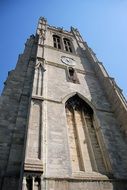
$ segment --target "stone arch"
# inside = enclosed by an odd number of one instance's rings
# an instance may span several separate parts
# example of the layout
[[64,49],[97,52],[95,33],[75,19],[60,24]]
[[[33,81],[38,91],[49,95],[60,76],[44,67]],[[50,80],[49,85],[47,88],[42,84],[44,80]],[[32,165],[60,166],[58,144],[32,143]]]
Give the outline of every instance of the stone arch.
[[80,98],[86,102],[93,110],[94,113],[96,109],[94,105],[91,101],[87,100],[89,99],[87,98],[82,94],[78,92],[74,91],[76,92],[73,92],[69,94],[68,94],[62,98],[62,103],[66,104],[64,103],[70,98],[77,94]]
[[77,94],[77,95],[89,105],[93,111],[93,118],[95,121],[97,126],[100,126],[100,122],[97,116],[96,112],[96,108],[94,104],[87,98],[82,94],[79,92],[75,91],[73,92],[72,92],[68,94],[62,98],[62,103],[65,104],[68,99]]
[[74,92],[64,97],[63,101],[65,104],[66,115],[67,121],[68,135],[70,151],[70,155],[72,166],[72,171],[75,172],[89,172],[87,173],[96,172],[104,175],[107,174],[107,167],[104,158],[103,152],[101,147],[100,146],[101,142],[100,144],[93,121],[95,109],[93,105],[91,106],[86,98],[80,94],[76,92]]

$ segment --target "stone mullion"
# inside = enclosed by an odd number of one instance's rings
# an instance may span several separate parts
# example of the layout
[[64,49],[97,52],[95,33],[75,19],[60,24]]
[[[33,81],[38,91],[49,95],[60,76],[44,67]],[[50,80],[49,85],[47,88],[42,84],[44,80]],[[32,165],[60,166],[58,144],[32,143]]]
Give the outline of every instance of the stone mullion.
[[24,175],[23,179],[22,188],[22,190],[27,190],[27,186],[26,177]]
[[87,144],[86,134],[84,133],[83,126],[82,127],[83,123],[81,122],[79,122],[79,116],[81,120],[81,112],[78,113],[78,111],[74,110],[74,117],[77,133],[78,139],[80,152],[81,156],[81,160],[80,161],[82,162],[82,166],[81,170],[85,171],[86,172],[92,172],[92,167],[89,155]]
[[91,167],[93,167],[92,170],[95,170],[97,173],[98,170],[95,158],[94,153],[92,146],[91,140],[87,126],[87,125],[84,112],[82,109],[82,113],[83,125],[85,134],[86,134],[89,151],[90,156],[90,160],[91,158],[90,163],[92,160]]
[[40,185],[39,190],[46,190],[46,179],[45,181],[42,174],[40,177]]
[[68,109],[66,109],[66,115],[67,119],[68,131],[69,142],[70,152],[70,157],[72,165],[72,170],[73,172],[78,171],[79,171],[79,164],[77,152],[76,139],[76,135],[74,129],[75,131],[74,120],[73,113]]
[[36,190],[34,188],[34,184],[35,178],[36,177],[32,176],[32,190]]
[[32,190],[39,190],[39,185],[38,181],[35,181],[35,176],[34,178],[34,189]]

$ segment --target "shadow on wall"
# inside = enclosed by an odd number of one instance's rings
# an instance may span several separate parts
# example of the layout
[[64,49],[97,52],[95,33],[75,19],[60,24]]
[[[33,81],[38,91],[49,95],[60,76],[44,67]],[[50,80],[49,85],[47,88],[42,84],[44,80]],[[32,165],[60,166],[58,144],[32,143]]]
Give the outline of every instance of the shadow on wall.
[[[87,58],[85,58],[86,60],[86,64],[83,59],[82,57],[81,60],[83,67],[86,72],[88,71],[92,73],[91,74],[89,73],[85,75],[85,80],[87,84],[92,100],[91,100],[96,109],[96,114],[98,118],[102,133],[103,133],[104,143],[106,144],[106,148],[111,164],[113,180],[118,179],[120,179],[113,182],[113,190],[126,190],[127,188],[127,153],[126,146],[127,148],[126,142],[119,128],[119,126],[114,114],[111,109],[110,103],[108,101],[104,91],[103,87],[98,78],[91,63],[90,62],[89,63]],[[85,54],[85,50],[78,48],[78,53],[80,50],[80,54]],[[88,64],[90,65],[92,66],[88,66]]]

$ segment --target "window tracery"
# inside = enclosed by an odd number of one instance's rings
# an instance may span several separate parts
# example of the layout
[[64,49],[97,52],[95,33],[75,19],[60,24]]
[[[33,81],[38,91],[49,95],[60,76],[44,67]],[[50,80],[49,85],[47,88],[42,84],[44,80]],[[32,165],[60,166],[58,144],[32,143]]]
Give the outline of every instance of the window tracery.
[[93,111],[91,107],[84,101],[76,95],[74,95],[74,96],[68,99],[65,105],[67,121],[68,130],[69,142],[70,150],[70,154],[72,166],[72,171],[75,172],[81,171],[88,172],[98,172],[102,174],[106,174],[106,168],[105,163],[103,159],[103,157],[96,133],[93,121]]
[[63,38],[55,34],[53,36],[53,47],[57,49],[62,49],[66,51],[66,52],[73,53],[72,44],[70,40],[71,39],[65,38]]

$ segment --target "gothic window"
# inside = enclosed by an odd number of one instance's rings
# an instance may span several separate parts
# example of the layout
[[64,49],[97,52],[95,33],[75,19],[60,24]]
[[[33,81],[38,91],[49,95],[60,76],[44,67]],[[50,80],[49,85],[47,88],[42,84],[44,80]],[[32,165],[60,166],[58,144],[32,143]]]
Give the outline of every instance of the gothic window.
[[26,177],[26,188],[24,189],[29,190],[40,189],[41,187],[41,181],[40,176],[36,176],[32,175],[34,176],[30,175]]
[[41,62],[40,62],[36,65],[35,70],[34,84],[33,87],[33,93],[36,95],[42,96],[43,92],[43,77],[45,70]]
[[93,122],[93,111],[91,107],[77,95],[75,95],[67,100],[66,105],[65,103],[67,121],[68,133],[69,138],[70,156],[71,161],[72,165],[72,171],[75,172],[81,171],[86,172],[94,172],[92,171],[103,173],[101,174],[106,174],[106,168],[103,158],[104,160],[103,156],[96,133],[95,128]]
[[75,83],[79,83],[79,80],[78,80],[76,72],[74,68],[72,67],[68,67],[68,80],[71,82]]
[[61,40],[59,36],[55,35],[53,35],[53,39],[54,47],[58,49],[61,49]]
[[72,54],[72,48],[70,40],[66,38],[63,39],[64,43],[64,47],[67,52],[71,52]]

